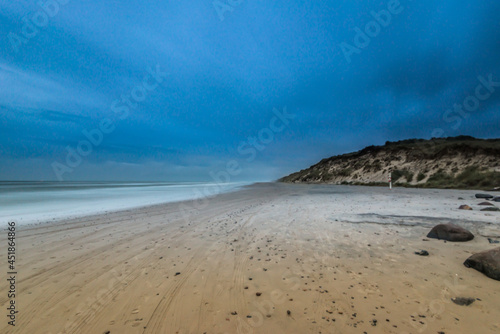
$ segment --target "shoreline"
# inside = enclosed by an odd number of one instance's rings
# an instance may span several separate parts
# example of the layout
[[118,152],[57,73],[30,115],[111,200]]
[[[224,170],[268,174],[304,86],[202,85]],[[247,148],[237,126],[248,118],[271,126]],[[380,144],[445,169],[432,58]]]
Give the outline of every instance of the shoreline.
[[[499,213],[457,210],[459,204],[475,205],[473,191],[395,188],[391,192],[387,189],[320,185],[291,185],[280,183],[265,183],[246,186],[236,192],[220,194],[196,205],[194,201],[168,203],[35,225],[21,225],[18,230],[19,260],[18,302],[21,306],[16,328],[0,323],[0,331],[8,333],[199,333],[398,333],[438,332],[453,333],[476,332],[480,323],[482,333],[496,333],[500,328],[500,311],[497,306],[500,289],[499,283],[462,264],[471,253],[493,248],[485,236],[500,238]],[[471,230],[477,237],[465,244],[425,239],[430,227],[447,219]],[[481,299],[466,307],[452,304],[451,297],[472,297]],[[423,248],[431,254],[423,258],[413,253]],[[0,305],[5,310],[7,299],[2,293]],[[1,257],[0,266],[6,267],[6,257]],[[0,290],[5,291],[7,282],[0,282]]]
[[[229,183],[221,185],[213,183],[181,183],[175,184],[151,183],[145,186],[138,186],[130,187],[130,182],[122,183],[104,183],[99,187],[85,187],[87,185],[94,185],[96,182],[80,182],[84,187],[66,190],[64,187],[56,191],[27,187],[21,191],[17,189],[3,189],[3,193],[0,193],[0,199],[6,200],[5,206],[0,212],[0,218],[6,225],[7,221],[14,221],[19,225],[27,226],[82,218],[121,211],[139,209],[152,206],[195,200],[219,195],[236,191],[250,184],[243,182]],[[67,182],[70,186],[76,182]],[[29,186],[35,182],[27,182]],[[59,182],[55,182],[59,187]],[[215,192],[214,196],[210,192]]]

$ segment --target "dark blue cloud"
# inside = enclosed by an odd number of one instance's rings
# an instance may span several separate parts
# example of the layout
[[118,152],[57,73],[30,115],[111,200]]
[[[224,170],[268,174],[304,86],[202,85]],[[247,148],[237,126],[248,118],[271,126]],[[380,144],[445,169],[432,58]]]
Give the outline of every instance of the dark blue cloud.
[[[466,134],[481,137],[499,137],[500,87],[466,117],[445,112],[473,94],[480,76],[500,80],[500,4],[496,1],[430,1],[400,0],[398,13],[391,15],[391,22],[370,38],[370,42],[346,59],[341,46],[344,42],[354,46],[358,28],[362,30],[374,19],[371,13],[386,10],[395,4],[395,0],[347,1],[300,1],[244,2],[223,13],[222,22],[211,1],[200,1],[166,3],[161,1],[80,2],[72,1],[48,9],[54,15],[44,22],[41,7],[32,1],[20,1],[3,4],[0,19],[0,155],[4,163],[0,170],[0,178],[26,179],[31,178],[54,179],[53,162],[65,163],[69,147],[75,151],[87,132],[99,129],[103,120],[113,130],[107,132],[77,166],[64,175],[65,179],[208,179],[210,171],[223,169],[228,161],[237,160],[242,168],[241,179],[272,179],[309,165],[324,157],[384,142],[412,137],[428,138],[437,133],[444,136]],[[238,148],[270,126],[274,108],[285,108],[296,116],[284,131],[275,134],[250,163]],[[158,66],[166,75],[157,88],[145,90],[143,82],[154,83],[148,72]],[[23,36],[27,20],[31,23],[38,14],[39,25],[29,38]],[[116,106],[127,109],[127,117],[116,111]],[[49,6],[56,0],[42,1]],[[134,94],[140,101],[130,99]]]

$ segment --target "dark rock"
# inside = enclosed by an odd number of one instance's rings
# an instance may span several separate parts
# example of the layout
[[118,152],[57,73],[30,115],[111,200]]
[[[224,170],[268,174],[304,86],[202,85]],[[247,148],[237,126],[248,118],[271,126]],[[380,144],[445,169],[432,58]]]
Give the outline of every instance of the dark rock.
[[256,296],[260,296],[263,294],[260,292],[256,292]]
[[487,207],[480,210],[481,211],[489,211],[493,212],[500,211],[500,209],[498,207],[492,206],[491,207]]
[[289,310],[287,310],[287,315],[291,316],[289,315],[291,315],[291,311]]
[[434,227],[427,235],[428,238],[433,238],[441,240],[454,241],[468,241],[474,238],[473,234],[467,230],[459,226],[452,224],[439,224]]
[[464,200],[464,198],[460,197],[458,197],[458,200]]
[[485,201],[486,202],[482,202],[477,205],[484,206],[493,206],[493,204],[489,202]]
[[473,210],[470,206],[466,205],[460,205],[459,209],[464,210]]
[[180,275],[181,273],[180,272],[176,272],[175,275],[176,276]]
[[464,263],[466,267],[475,269],[483,273],[487,276],[493,279],[500,281],[500,247],[474,254],[467,259]]
[[428,256],[429,255],[428,251],[424,250],[419,251],[421,252],[415,252],[416,255],[424,256]]
[[455,304],[463,306],[468,306],[472,304],[475,300],[474,298],[458,297],[457,298],[453,298],[451,299]]
[[492,244],[500,243],[500,241],[489,238],[488,239],[489,243]]
[[487,199],[493,198],[495,196],[488,194],[483,194],[479,193],[481,194],[475,194],[475,196],[476,198]]
[[500,197],[496,197],[492,199],[492,201],[499,202],[500,202]]
[[231,312],[231,315],[237,315],[237,313],[238,312],[235,311]]

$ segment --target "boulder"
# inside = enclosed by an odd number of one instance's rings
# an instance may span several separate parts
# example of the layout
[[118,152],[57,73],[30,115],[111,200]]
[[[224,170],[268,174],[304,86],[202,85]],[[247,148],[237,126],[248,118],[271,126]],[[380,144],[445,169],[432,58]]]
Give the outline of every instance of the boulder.
[[477,198],[484,199],[489,199],[495,197],[492,195],[488,194],[484,194],[478,193],[480,194],[475,194],[476,199]]
[[493,206],[493,204],[489,202],[485,201],[486,202],[482,202],[477,205],[484,206]]
[[459,209],[464,210],[473,210],[470,206],[466,205],[461,205],[459,208]]
[[487,276],[493,279],[500,281],[500,247],[474,254],[467,259],[464,263],[466,267],[475,269],[481,272]]
[[442,240],[453,241],[468,241],[473,239],[474,235],[469,231],[459,226],[452,224],[439,224],[434,227],[427,235],[428,238],[433,238]]
[[500,211],[500,209],[498,207],[492,206],[491,207],[487,207],[480,210],[481,211]]
[[500,202],[500,197],[496,197],[492,199],[492,201],[499,202]]

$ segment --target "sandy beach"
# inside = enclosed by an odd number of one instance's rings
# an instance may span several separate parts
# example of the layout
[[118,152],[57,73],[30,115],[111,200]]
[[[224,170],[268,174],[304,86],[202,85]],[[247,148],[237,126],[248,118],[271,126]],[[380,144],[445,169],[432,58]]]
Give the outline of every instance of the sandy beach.
[[[0,326],[1,333],[102,333],[117,334],[140,333],[184,334],[191,333],[441,333],[500,333],[500,283],[475,270],[466,268],[463,263],[471,254],[496,247],[487,238],[500,238],[500,213],[479,211],[473,191],[363,187],[274,184],[253,184],[239,191],[193,202],[173,203],[36,225],[19,226],[17,233],[17,293],[18,313],[16,327],[8,326],[5,317]],[[425,238],[433,225],[449,222],[468,228],[476,236],[472,241],[454,243]],[[0,283],[0,305],[6,315],[8,282],[4,279]],[[455,297],[478,298],[471,306],[458,306],[450,300]],[[462,203],[472,206],[472,211],[457,210]],[[7,257],[1,256],[0,268],[7,268]],[[414,255],[419,250],[428,250],[429,256]],[[0,242],[6,248],[5,228]]]

